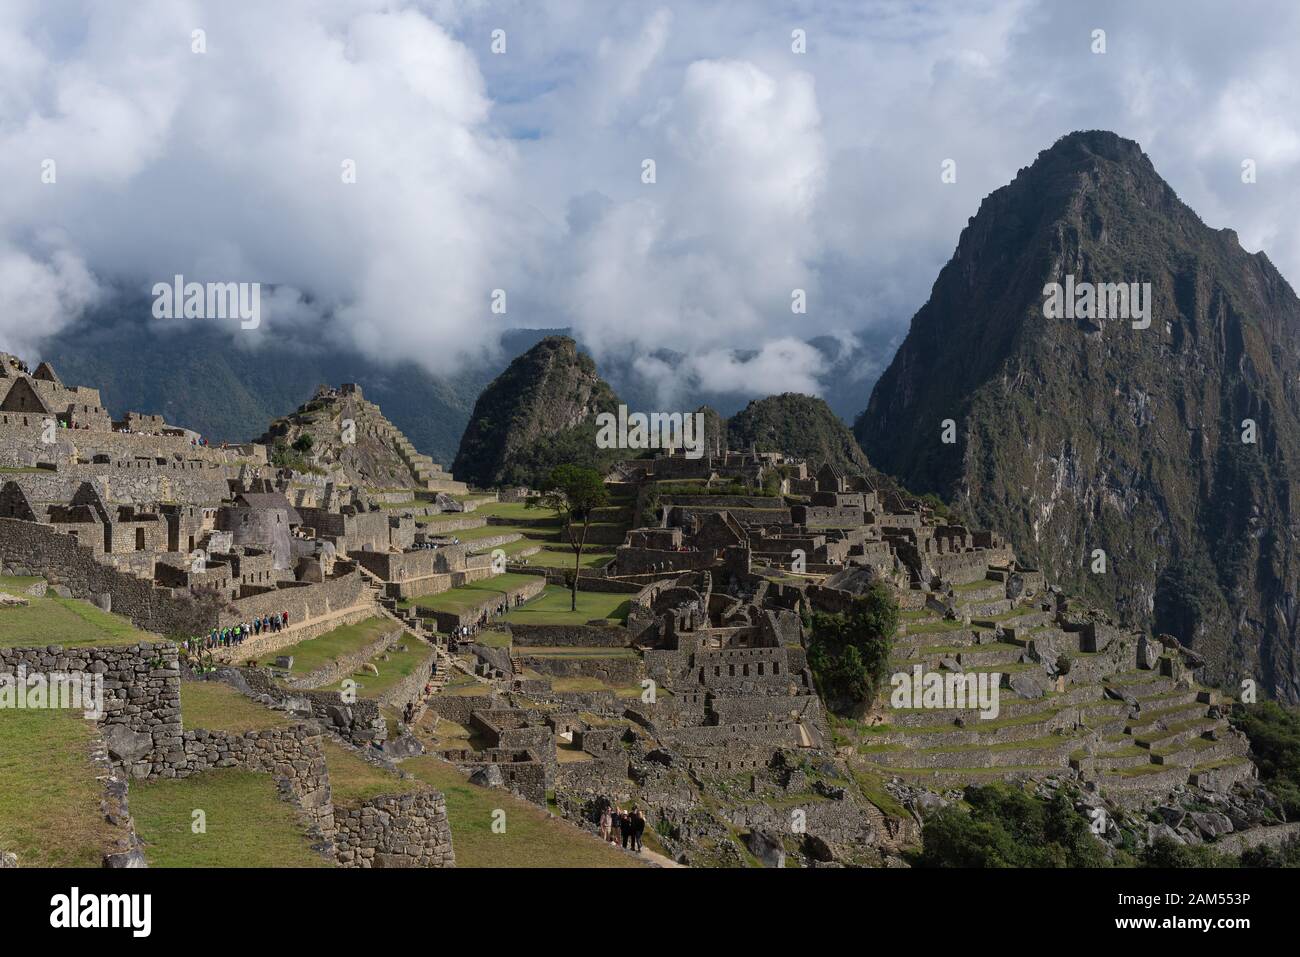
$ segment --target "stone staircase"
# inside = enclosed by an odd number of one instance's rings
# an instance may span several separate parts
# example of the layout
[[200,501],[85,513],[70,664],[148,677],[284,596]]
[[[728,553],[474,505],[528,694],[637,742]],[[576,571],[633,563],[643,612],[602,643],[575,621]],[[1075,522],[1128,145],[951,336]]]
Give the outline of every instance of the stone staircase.
[[378,405],[363,399],[362,406],[369,418],[368,425],[395,448],[419,486],[428,491],[438,491],[453,494],[465,494],[469,487],[444,472],[440,464],[434,462],[430,456],[418,452],[413,443],[384,416]]

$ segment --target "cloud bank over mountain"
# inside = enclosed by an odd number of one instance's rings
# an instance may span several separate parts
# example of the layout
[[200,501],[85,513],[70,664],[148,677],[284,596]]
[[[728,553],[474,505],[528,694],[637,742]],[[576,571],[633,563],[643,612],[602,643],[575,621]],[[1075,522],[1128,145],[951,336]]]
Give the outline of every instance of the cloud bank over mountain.
[[[1213,226],[1233,226],[1248,250],[1264,248],[1286,276],[1300,276],[1300,194],[1290,187],[1300,172],[1299,94],[1289,79],[1300,35],[1300,10],[1280,0],[1236,12],[1217,2],[1098,3],[1075,9],[1041,0],[992,0],[971,4],[607,3],[292,1],[273,4],[18,2],[0,9],[0,347],[28,354],[103,298],[172,280],[262,282],[267,299],[263,329],[231,335],[291,337],[419,362],[440,376],[492,353],[504,328],[570,327],[597,356],[631,365],[663,403],[687,391],[742,395],[841,388],[857,374],[865,394],[981,199],[1068,130],[1104,127],[1139,141],[1181,196]],[[867,344],[845,367],[808,343],[820,336]],[[791,311],[794,290],[804,293],[807,312]],[[940,179],[944,161],[954,161],[955,183]],[[1241,181],[1245,161],[1255,163],[1256,183]],[[792,50],[794,30],[806,37],[806,53]],[[505,291],[505,312],[493,311],[494,291]]]

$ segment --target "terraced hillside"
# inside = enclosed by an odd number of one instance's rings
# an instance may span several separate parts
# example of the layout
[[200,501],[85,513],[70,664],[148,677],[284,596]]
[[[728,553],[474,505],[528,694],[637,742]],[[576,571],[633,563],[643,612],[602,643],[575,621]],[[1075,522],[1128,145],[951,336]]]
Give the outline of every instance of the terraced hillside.
[[431,457],[418,451],[408,438],[386,418],[377,404],[365,399],[358,386],[346,386],[340,390],[322,389],[290,415],[277,418],[257,441],[270,447],[272,462],[300,470],[325,474],[338,483],[376,489],[408,489],[452,493],[467,493],[466,486],[449,475]]
[[1007,571],[991,567],[985,579],[951,589],[941,602],[931,597],[926,606],[905,611],[890,663],[890,673],[937,674],[954,683],[961,676],[997,675],[998,710],[986,718],[973,708],[891,707],[888,701],[861,722],[841,722],[842,742],[852,745],[854,765],[869,775],[938,789],[999,780],[1068,777],[1122,805],[1139,804],[1186,784],[1220,790],[1254,774],[1245,738],[1228,725],[1226,703],[1213,691],[1196,685],[1182,666],[1178,652],[1086,620],[1054,594],[1035,599],[1008,599]]

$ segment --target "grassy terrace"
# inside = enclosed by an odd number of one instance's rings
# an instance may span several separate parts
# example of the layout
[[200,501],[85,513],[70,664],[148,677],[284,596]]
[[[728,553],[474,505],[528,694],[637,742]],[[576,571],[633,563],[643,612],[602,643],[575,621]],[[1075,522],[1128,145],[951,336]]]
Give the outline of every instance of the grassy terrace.
[[[574,556],[555,513],[543,508],[528,508],[524,503],[494,503],[474,511],[473,515],[509,520],[510,524],[494,524],[465,533],[450,532],[467,542],[502,534],[516,533],[524,537],[503,547],[508,557],[535,546],[542,546],[542,551],[526,557],[529,564],[547,567],[573,568]],[[632,520],[631,507],[617,504],[596,511],[591,529],[616,529],[625,532]],[[592,546],[584,549],[581,566],[587,568],[602,567],[615,557],[613,549],[608,545]]]
[[105,612],[86,602],[58,597],[51,592],[41,598],[22,594],[26,588],[43,579],[0,576],[0,590],[24,598],[30,603],[26,606],[0,609],[0,647],[35,647],[54,644],[66,647],[85,647],[135,643],[161,640],[159,636],[139,630],[126,618]]
[[258,731],[289,727],[296,723],[283,712],[274,711],[249,698],[231,686],[219,681],[183,681],[181,685],[181,707],[183,727],[188,730],[201,729],[242,734],[249,731]]
[[[422,667],[433,651],[432,646],[410,637],[407,641],[407,651],[400,651],[395,648],[387,652],[388,660],[382,660],[382,655],[370,660],[379,672],[377,676],[361,671],[354,672],[349,680],[355,681],[358,695],[363,698],[375,698],[385,693],[397,683]],[[341,690],[344,684],[340,682],[327,686],[324,690]]]
[[357,623],[340,627],[316,637],[302,641],[266,657],[260,664],[271,665],[278,656],[290,656],[295,658],[291,673],[305,674],[367,646],[380,639],[384,634],[399,630],[399,626],[391,620],[380,617],[373,617]]
[[[131,784],[129,797],[131,812],[151,867],[329,867],[332,862],[311,850],[309,837],[297,819],[293,805],[280,799],[271,775],[225,767],[186,778]],[[203,809],[205,816],[205,833],[193,834],[193,809]]]
[[538,581],[537,576],[509,573],[505,573],[441,592],[402,600],[398,604],[399,608],[425,607],[438,611],[463,613],[477,607],[487,601],[505,596],[508,590]]
[[323,745],[330,781],[332,797],[336,805],[353,807],[381,795],[404,793],[421,789],[418,783],[410,779],[403,778],[380,767],[371,764],[355,753],[332,741],[326,740]]
[[16,853],[21,866],[50,867],[101,867],[103,853],[117,830],[106,823],[100,810],[102,788],[88,754],[95,726],[78,712],[65,709],[28,710],[4,709],[0,711],[0,837],[0,849]]
[[[453,767],[430,756],[422,756],[403,761],[402,768],[445,794],[457,867],[641,867],[637,860],[560,820],[550,817],[543,809],[503,791],[478,787]],[[498,808],[506,812],[504,833],[492,833],[493,812]]]
[[601,619],[620,624],[626,621],[630,602],[624,594],[578,591],[577,596],[577,612],[571,611],[571,591],[559,586],[547,585],[542,594],[521,606],[510,611],[505,617],[506,621],[519,624],[579,624]]

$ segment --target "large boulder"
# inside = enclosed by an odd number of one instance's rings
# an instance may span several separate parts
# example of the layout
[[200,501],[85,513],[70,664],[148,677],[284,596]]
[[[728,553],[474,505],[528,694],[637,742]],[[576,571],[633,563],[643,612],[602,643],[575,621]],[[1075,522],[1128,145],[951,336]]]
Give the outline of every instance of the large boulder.
[[786,855],[783,845],[777,836],[767,831],[760,829],[756,829],[745,834],[742,839],[750,852],[765,867],[780,868],[784,867]]
[[383,744],[382,749],[385,756],[398,760],[405,758],[418,756],[424,753],[424,748],[422,744],[409,730],[405,730],[399,737],[387,741]]
[[1026,672],[1017,672],[1008,676],[1008,687],[1022,697],[1032,699],[1040,698],[1047,694],[1050,689],[1046,680],[1039,676]]
[[504,787],[504,777],[499,767],[495,764],[487,764],[479,767],[471,773],[469,779],[470,783],[485,787],[500,788]]
[[151,735],[132,731],[123,725],[110,725],[103,732],[104,741],[110,755],[113,759],[128,765],[134,763],[149,754],[153,747],[153,739]]
[[1162,650],[1161,646],[1145,635],[1140,635],[1136,650],[1137,658],[1137,668],[1145,670],[1152,670],[1156,668]]

